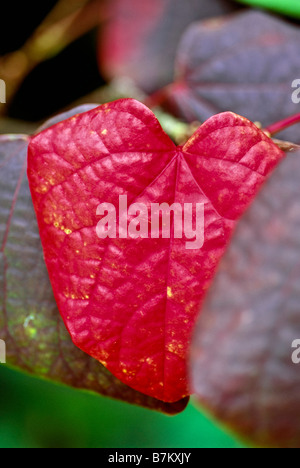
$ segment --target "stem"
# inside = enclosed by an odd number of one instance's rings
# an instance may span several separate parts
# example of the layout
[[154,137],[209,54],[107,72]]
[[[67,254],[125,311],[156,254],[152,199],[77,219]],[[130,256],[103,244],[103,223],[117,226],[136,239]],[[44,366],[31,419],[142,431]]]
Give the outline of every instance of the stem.
[[275,144],[283,151],[287,153],[292,152],[298,151],[300,150],[300,146],[291,142],[283,141],[275,139],[272,139]]
[[144,100],[144,104],[151,109],[156,107],[160,107],[165,103],[166,99],[168,96],[170,89],[170,88],[174,85],[170,84],[155,92],[149,96]]
[[264,130],[267,133],[271,136],[272,136],[284,130],[289,127],[298,123],[300,123],[300,113],[297,114],[289,117],[285,119],[271,125]]
[[90,0],[59,0],[53,8],[42,22],[37,28],[36,33],[40,30],[47,28],[52,25],[67,17],[76,11],[80,8],[84,7]]

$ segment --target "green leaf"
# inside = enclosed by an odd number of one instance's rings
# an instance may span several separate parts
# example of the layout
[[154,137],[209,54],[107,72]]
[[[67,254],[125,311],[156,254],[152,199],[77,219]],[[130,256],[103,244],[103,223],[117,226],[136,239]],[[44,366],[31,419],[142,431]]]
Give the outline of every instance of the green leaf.
[[286,1],[278,0],[236,0],[242,3],[256,7],[266,8],[283,14],[297,18],[300,18],[300,4],[299,0],[284,0]]

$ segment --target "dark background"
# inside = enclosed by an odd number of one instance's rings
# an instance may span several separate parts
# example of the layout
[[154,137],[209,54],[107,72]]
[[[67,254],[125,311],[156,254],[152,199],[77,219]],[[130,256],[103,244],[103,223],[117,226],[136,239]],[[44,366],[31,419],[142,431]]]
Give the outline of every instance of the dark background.
[[[95,29],[73,43],[57,56],[37,66],[24,81],[9,109],[8,116],[13,118],[35,122],[45,119],[74,101],[104,84],[104,81],[100,74],[97,62],[97,40],[98,30]],[[52,0],[46,0],[42,2],[35,2],[31,0],[24,2],[18,2],[17,8],[15,2],[6,2],[5,6],[1,8],[1,14],[2,26],[0,32],[0,55],[18,50],[50,11],[57,2]],[[16,22],[16,7],[18,12]]]

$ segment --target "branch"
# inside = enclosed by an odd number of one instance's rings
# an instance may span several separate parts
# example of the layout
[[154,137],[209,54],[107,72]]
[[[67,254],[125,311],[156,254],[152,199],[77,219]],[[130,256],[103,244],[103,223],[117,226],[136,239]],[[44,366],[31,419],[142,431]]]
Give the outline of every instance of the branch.
[[[77,2],[73,0],[67,6],[67,0],[61,0],[28,40],[21,49],[0,58],[0,76],[6,83],[6,101],[9,104],[27,75],[40,63],[56,55],[77,39],[98,25],[100,21],[106,17],[106,3],[99,0],[82,0]],[[76,9],[63,18],[59,17],[69,11],[71,6]],[[0,106],[0,114],[4,115],[6,106]]]
[[275,139],[272,139],[273,141],[282,151],[287,152],[293,152],[298,151],[300,150],[300,146],[291,142],[284,141]]

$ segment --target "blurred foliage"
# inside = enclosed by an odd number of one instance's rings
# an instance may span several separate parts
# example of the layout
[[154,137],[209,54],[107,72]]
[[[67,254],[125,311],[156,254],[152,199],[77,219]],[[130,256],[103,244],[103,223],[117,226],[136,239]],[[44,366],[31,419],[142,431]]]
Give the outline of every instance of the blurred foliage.
[[[199,412],[191,403],[185,412],[175,417],[171,417],[124,403],[55,384],[12,370],[6,365],[0,365],[0,448],[63,448],[81,447],[85,448],[100,447],[111,448],[170,447],[242,447],[237,441]],[[97,60],[97,38],[101,24],[69,44],[60,53],[41,62],[26,76],[9,106],[5,106],[6,118],[0,119],[0,133],[32,132],[36,126],[29,123],[40,121],[57,112],[93,90],[101,88],[105,82],[99,71]],[[0,29],[0,56],[5,56],[23,47],[36,29],[48,16],[54,6],[60,5],[68,10],[86,2],[79,0],[46,0],[38,4],[32,0],[23,3],[7,2],[1,6],[1,18],[5,18],[6,28]],[[16,10],[19,17],[27,19],[19,25],[16,33],[15,22]]]
[[237,0],[240,2],[254,7],[258,7],[267,8],[283,14],[297,18],[300,18],[300,4],[299,0],[284,0],[286,1],[280,0]]
[[[168,448],[236,448],[243,447],[237,440],[200,412],[199,408],[190,403],[186,410],[177,416],[171,417],[124,403],[51,383],[11,370],[5,365],[0,365],[0,448],[92,448],[96,447],[115,448],[139,448],[143,447]],[[29,122],[45,119],[67,106],[74,107],[73,102],[96,89],[105,90],[100,100],[111,91],[102,87],[107,82],[99,70],[97,60],[97,38],[103,27],[99,18],[99,25],[68,43],[64,49],[40,62],[27,74],[7,109],[6,118],[0,121],[0,129],[3,133],[12,131],[18,134],[19,128],[30,127]],[[86,2],[82,0],[47,0],[37,3],[32,0],[16,4],[13,0],[1,6],[1,17],[7,27],[0,29],[0,55],[10,54],[22,47],[35,30],[43,21],[55,5],[62,4],[68,9]],[[241,3],[272,10],[296,18],[300,18],[300,0],[237,0],[237,3],[224,0],[225,5],[231,8]],[[27,18],[18,27],[17,32],[15,23],[16,11],[19,18]],[[15,118],[27,120],[18,123]],[[105,0],[98,1],[104,4]]]
[[218,427],[190,403],[186,411],[175,417],[168,416],[88,393],[49,383],[12,370],[1,364],[0,373],[0,386],[1,390],[0,411],[0,448],[189,448],[243,448],[234,438]]

